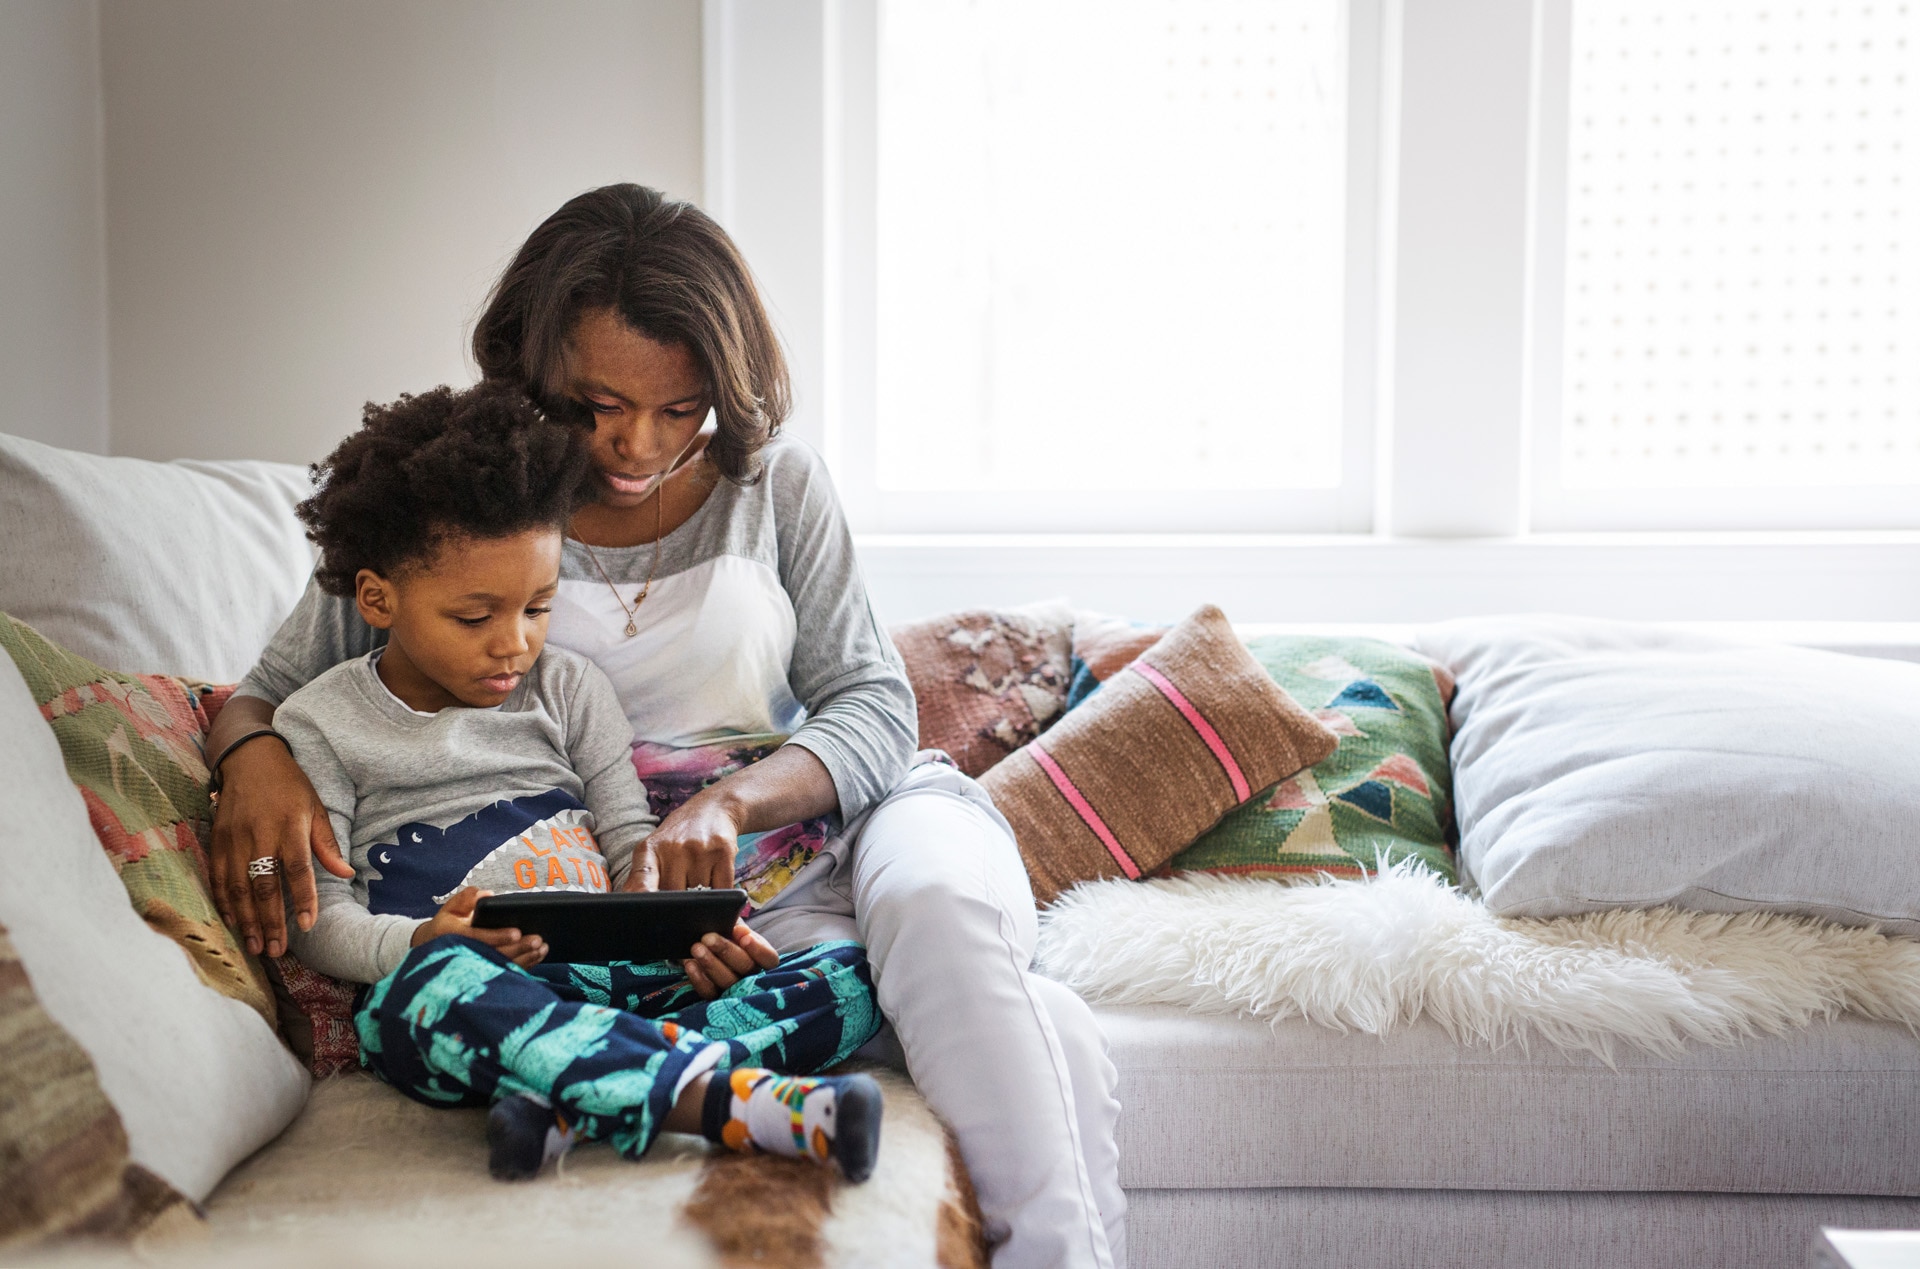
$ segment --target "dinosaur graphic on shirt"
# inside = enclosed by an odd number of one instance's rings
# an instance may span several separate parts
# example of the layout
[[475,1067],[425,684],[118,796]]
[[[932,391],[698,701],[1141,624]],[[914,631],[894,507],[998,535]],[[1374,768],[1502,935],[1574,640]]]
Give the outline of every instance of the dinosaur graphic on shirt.
[[611,888],[604,859],[592,834],[593,817],[580,801],[564,790],[554,789],[538,795],[498,801],[444,828],[417,822],[400,825],[391,842],[373,844],[367,851],[368,910],[417,918],[431,917],[453,894],[470,885],[500,893],[535,889],[604,892]]

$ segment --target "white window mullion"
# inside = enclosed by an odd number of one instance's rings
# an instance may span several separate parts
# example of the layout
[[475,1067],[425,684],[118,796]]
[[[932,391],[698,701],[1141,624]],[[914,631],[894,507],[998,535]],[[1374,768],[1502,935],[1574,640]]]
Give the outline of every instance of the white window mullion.
[[828,38],[836,26],[828,11],[838,0],[793,4],[783,0],[703,0],[705,99],[705,206],[736,241],[754,273],[789,355],[796,400],[786,429],[823,452],[831,448],[830,422],[842,409],[828,397],[839,377],[828,367],[839,338],[834,319],[841,279],[830,274],[839,253],[830,238],[837,199],[828,182],[836,165],[829,149],[838,139],[830,96]]
[[1532,0],[1396,0],[1400,72],[1398,103],[1390,363],[1393,438],[1386,525],[1394,536],[1439,537],[1508,536],[1524,532],[1522,378],[1526,354],[1526,245],[1529,229],[1531,70],[1535,31]]

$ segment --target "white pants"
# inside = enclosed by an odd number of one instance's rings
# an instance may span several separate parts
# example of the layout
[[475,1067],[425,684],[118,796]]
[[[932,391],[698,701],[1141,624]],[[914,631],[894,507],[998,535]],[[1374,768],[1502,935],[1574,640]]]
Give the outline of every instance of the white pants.
[[782,951],[832,939],[857,938],[866,945],[879,1000],[920,1093],[953,1130],[978,1194],[997,1269],[1038,1269],[1043,1266],[1125,1266],[1124,1202],[1116,1166],[1117,1076],[1090,1008],[1072,991],[1029,972],[1038,930],[1030,885],[1005,821],[973,782],[951,768],[923,765],[849,830],[850,854],[818,860],[750,924]]

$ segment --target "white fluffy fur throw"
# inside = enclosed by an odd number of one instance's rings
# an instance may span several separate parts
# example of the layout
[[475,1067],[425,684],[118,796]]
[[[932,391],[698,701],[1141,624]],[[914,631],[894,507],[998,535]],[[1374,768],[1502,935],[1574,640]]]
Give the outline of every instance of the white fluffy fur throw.
[[1095,1002],[1179,1004],[1200,1012],[1274,1019],[1297,1016],[1338,1029],[1380,1034],[1425,1014],[1460,1041],[1496,1045],[1538,1038],[1610,1060],[1621,1041],[1658,1054],[1676,1055],[1690,1040],[1725,1046],[1759,1033],[1779,1033],[1848,1011],[1920,1029],[1920,942],[1801,918],[1752,913],[1730,916],[1661,908],[1552,919],[1501,919],[1425,870],[1402,865],[1371,879],[1300,885],[1208,875],[1143,882],[1116,880],[1080,885],[1043,913],[1037,967]]

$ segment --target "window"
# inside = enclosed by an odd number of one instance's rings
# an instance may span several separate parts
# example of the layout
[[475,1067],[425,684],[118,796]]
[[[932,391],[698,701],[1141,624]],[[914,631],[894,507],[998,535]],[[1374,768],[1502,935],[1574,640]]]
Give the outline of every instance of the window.
[[1534,523],[1554,527],[1829,527],[1920,522],[1920,175],[1920,4],[1899,0],[1572,0],[1563,155],[1565,232],[1559,299],[1564,306],[1557,400],[1545,402]]
[[1382,538],[1533,538],[1561,531],[1920,529],[1920,66],[1920,0],[1114,0],[793,0],[706,0],[709,203],[756,263],[796,357],[796,432],[823,446],[859,533],[1335,533]]
[[1338,488],[1341,478],[1345,122],[1342,5],[1336,0],[1149,0],[1145,3],[895,0],[880,7],[878,190],[878,483],[884,491],[1146,491]]
[[1064,0],[1039,6],[1013,0],[884,0],[875,8],[873,358],[847,372],[873,378],[872,417],[846,423],[874,455],[866,486],[850,499],[868,529],[1365,529],[1369,512],[1374,150],[1372,97],[1365,98],[1355,173],[1348,5],[1341,0]]

